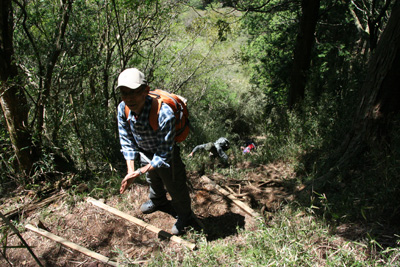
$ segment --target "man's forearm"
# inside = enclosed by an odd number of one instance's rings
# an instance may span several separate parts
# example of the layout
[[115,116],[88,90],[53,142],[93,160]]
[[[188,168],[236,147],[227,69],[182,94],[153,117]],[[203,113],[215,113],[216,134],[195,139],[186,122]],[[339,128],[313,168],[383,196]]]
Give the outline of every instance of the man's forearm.
[[[134,160],[126,160],[127,166],[127,170],[128,174],[134,172],[135,170],[134,164]],[[143,174],[145,174],[145,173],[150,171],[154,169],[154,167],[153,167],[149,164],[146,165],[140,168],[140,172]]]
[[134,160],[126,160],[127,166],[127,173],[131,173],[135,171],[134,164]]
[[205,149],[206,145],[207,144],[200,144],[202,145],[198,145],[192,150],[191,154],[192,152],[192,155],[198,151],[201,150]]
[[132,160],[127,160],[127,163],[128,173],[124,178],[121,183],[120,192],[121,194],[125,192],[125,191],[130,185],[132,183],[134,179],[140,176],[145,173],[154,169],[151,165],[152,164],[148,164],[140,168],[138,168],[135,172],[134,165],[134,161]]

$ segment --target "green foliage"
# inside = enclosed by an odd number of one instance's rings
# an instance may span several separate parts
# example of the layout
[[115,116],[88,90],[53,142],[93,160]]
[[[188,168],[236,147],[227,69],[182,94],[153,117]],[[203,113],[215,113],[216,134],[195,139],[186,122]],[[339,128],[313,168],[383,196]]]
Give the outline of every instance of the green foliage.
[[[15,156],[12,152],[12,148],[10,140],[9,135],[6,129],[1,122],[0,127],[0,151],[1,149],[0,156],[0,194],[2,195],[7,192],[9,187],[13,182],[17,182],[14,177],[17,171],[15,168]],[[3,123],[3,117],[1,114],[1,119]]]
[[205,1],[203,0],[190,0],[189,3],[189,5],[196,9],[205,9]]
[[[308,84],[308,93],[313,96],[313,101],[318,101],[319,97],[324,93],[335,94],[339,96],[347,95],[350,90],[361,87],[361,83],[364,79],[366,64],[362,60],[363,54],[354,54],[354,50],[358,49],[358,43],[361,37],[357,32],[350,14],[346,3],[338,3],[334,4],[323,4],[321,7],[321,16],[316,35],[317,41],[315,45],[314,55]],[[344,38],[337,38],[341,36]]]
[[[62,12],[60,3],[45,1],[31,1],[24,6],[18,5],[15,10],[16,16],[26,18],[24,25],[21,20],[16,23],[15,48],[18,64],[24,67],[27,94],[31,110],[29,119],[34,139],[42,148],[41,160],[35,164],[35,176],[56,170],[57,157],[64,158],[80,170],[93,169],[105,162],[115,165],[122,160],[119,148],[115,109],[120,100],[114,89],[117,75],[122,68],[134,66],[144,70],[151,86],[179,93],[188,98],[192,123],[195,130],[185,145],[190,147],[197,143],[223,136],[238,138],[258,132],[263,128],[258,125],[263,120],[264,100],[262,91],[248,86],[248,75],[239,61],[240,46],[245,40],[238,22],[241,14],[235,11],[223,16],[224,8],[220,13],[209,9],[197,12],[189,9],[178,17],[181,7],[174,1],[116,1],[111,3],[94,1],[74,1],[65,34],[60,47],[54,46]],[[54,69],[46,69],[55,49],[62,49]],[[40,128],[37,110],[42,106],[45,110],[44,117],[44,132]],[[51,84],[48,98],[41,99],[46,90],[45,84]]]
[[0,228],[0,238],[1,236],[0,243],[0,254],[7,262],[10,266],[12,265],[7,256],[7,250],[10,248],[24,248],[24,246],[20,246],[12,247],[7,246],[7,243],[9,236],[11,233],[10,227],[9,227],[2,222],[3,224]]
[[287,97],[287,89],[291,68],[294,43],[297,27],[295,23],[296,13],[289,11],[282,11],[278,13],[250,13],[243,21],[243,26],[247,29],[249,36],[249,44],[242,47],[242,59],[250,65],[251,69],[251,83],[263,89],[269,101],[269,107],[280,105],[284,105]]
[[154,72],[154,81],[151,86],[176,92],[188,99],[191,123],[194,129],[188,140],[182,145],[192,147],[198,144],[214,140],[222,136],[233,138],[237,138],[255,134],[260,131],[259,122],[263,120],[263,113],[259,111],[264,109],[264,97],[260,89],[248,87],[248,75],[238,60],[238,55],[241,45],[245,39],[237,22],[241,15],[237,13],[226,17],[211,10],[196,12],[189,10],[178,17],[179,21],[171,30],[174,40],[166,40],[160,47],[162,51],[162,57]]
[[[16,60],[25,73],[26,81],[25,89],[28,96],[31,109],[30,116],[30,129],[39,146],[48,148],[52,147],[68,158],[72,158],[75,163],[80,169],[95,168],[99,162],[115,163],[121,160],[116,122],[115,108],[120,100],[114,91],[116,76],[120,70],[130,64],[136,64],[153,51],[158,42],[168,34],[168,24],[163,22],[172,22],[177,8],[175,1],[114,1],[110,2],[98,1],[74,1],[66,30],[65,37],[61,40],[60,47],[55,47],[62,11],[60,3],[48,1],[32,1],[23,5],[16,5],[15,11],[16,17],[23,17],[27,20],[17,20],[14,36]],[[50,155],[56,151],[44,152],[40,163],[35,164],[40,169],[55,162]],[[45,131],[41,133],[37,111],[42,105],[45,109],[44,120]],[[53,69],[46,67],[51,63],[52,57],[59,49],[61,53]],[[41,99],[49,83],[50,85],[48,97]]]
[[214,2],[224,2],[222,1],[204,0],[190,0],[189,2],[188,0],[188,5],[196,9],[200,10],[204,10],[210,5]]
[[[379,222],[371,232],[380,231],[380,225],[387,225],[396,224],[400,217],[399,206],[398,202],[393,200],[400,194],[399,169],[395,159],[398,158],[398,143],[394,143],[392,148],[366,153],[354,161],[350,169],[346,169],[340,170],[338,176],[322,185],[315,186],[315,191],[324,193],[331,206],[330,210],[324,215],[329,217],[333,216],[336,222],[341,222],[358,221],[368,223],[374,223]],[[390,134],[398,136],[398,128]],[[317,200],[316,205],[320,207],[323,203]],[[375,236],[378,239],[382,237]]]
[[266,121],[265,135],[266,137],[265,148],[273,159],[280,159],[291,162],[296,167],[296,171],[300,174],[304,174],[304,172],[311,172],[315,171],[312,159],[308,162],[305,158],[312,158],[314,153],[322,157],[324,151],[332,149],[331,147],[327,148],[325,146],[335,146],[338,142],[348,130],[349,124],[338,125],[339,118],[345,115],[336,111],[342,107],[339,101],[332,101],[332,95],[325,94],[315,106],[313,100],[307,97],[304,102],[304,106],[301,112],[288,110],[279,106],[272,108]]
[[365,250],[366,242],[353,242],[345,240],[338,236],[331,236],[329,226],[326,222],[320,221],[312,215],[312,210],[287,207],[276,214],[274,218],[266,224],[260,222],[257,229],[252,231],[238,230],[240,238],[236,237],[232,240],[220,240],[213,242],[198,242],[199,249],[195,251],[187,251],[182,260],[177,260],[174,256],[162,254],[153,259],[149,266],[157,266],[161,264],[168,266],[214,266],[218,265],[229,266],[313,266],[317,265],[326,266],[394,266],[396,259],[399,255],[399,248],[389,248],[380,254],[375,254],[374,258],[369,256]]
[[[182,145],[184,156],[195,146],[225,136],[232,141],[233,146],[228,152],[232,166],[245,161],[262,164],[280,160],[295,168],[299,182],[310,183],[328,168],[333,151],[340,145],[350,126],[357,99],[357,91],[365,76],[364,69],[369,56],[358,45],[364,41],[357,32],[346,1],[322,1],[305,100],[296,112],[285,109],[294,46],[297,34],[300,7],[296,4],[284,5],[282,1],[269,1],[264,9],[272,12],[239,13],[220,6],[234,3],[229,1],[209,1],[191,0],[189,5],[201,10],[194,10],[175,1],[133,1],[129,0],[93,1],[75,0],[61,49],[62,54],[55,65],[51,78],[50,94],[46,100],[44,131],[34,130],[34,143],[42,142],[40,159],[35,164],[28,189],[39,189],[52,183],[53,175],[59,171],[60,162],[75,165],[78,169],[70,190],[69,204],[76,203],[88,195],[98,198],[106,198],[117,194],[125,167],[119,144],[116,120],[116,107],[120,100],[115,89],[116,78],[124,67],[137,67],[145,72],[152,88],[162,88],[187,97],[193,131]],[[187,254],[181,262],[169,255],[156,256],[152,265],[212,266],[313,265],[345,266],[395,265],[400,255],[398,248],[382,247],[378,228],[370,229],[368,240],[338,244],[331,234],[333,225],[355,221],[369,224],[376,221],[383,225],[398,222],[400,207],[397,200],[400,190],[398,159],[400,155],[399,128],[395,126],[390,133],[391,147],[376,151],[370,151],[355,161],[350,169],[340,170],[338,175],[321,186],[314,185],[312,195],[299,198],[299,204],[307,208],[283,207],[268,224],[261,223],[256,231],[240,231],[246,238],[236,242],[217,241],[211,245],[201,233],[197,237],[201,249]],[[15,4],[15,21],[14,42],[17,62],[25,78],[24,88],[29,100],[29,129],[36,129],[39,100],[45,90],[46,68],[52,53],[61,12],[58,1],[26,1],[24,8]],[[0,125],[0,192],[5,193],[11,183],[19,184],[11,143],[3,119]],[[189,169],[217,172],[235,179],[243,176],[247,170],[237,171],[232,168],[222,168],[205,154],[194,159],[185,159]],[[244,139],[259,135],[264,137],[256,153],[244,156],[238,148]],[[370,247],[373,252],[381,248],[378,264],[359,247]],[[248,1],[255,5],[266,1]],[[324,257],[317,257],[315,247]],[[28,30],[31,40],[23,28]]]
[[[268,111],[279,106],[285,106],[286,102],[290,76],[294,46],[298,29],[299,14],[300,6],[285,6],[278,8],[277,1],[272,1],[267,7],[277,12],[259,13],[250,13],[243,22],[249,34],[249,45],[243,47],[242,59],[251,66],[251,82],[264,90],[269,100]],[[347,4],[343,2],[321,2],[320,17],[316,33],[316,43],[313,50],[311,67],[308,73],[307,92],[316,103],[323,93],[342,95],[347,94],[347,90],[352,90],[359,87],[364,75],[360,70],[365,69],[365,63],[362,59],[363,55],[354,53],[358,46],[361,36],[357,33]]]

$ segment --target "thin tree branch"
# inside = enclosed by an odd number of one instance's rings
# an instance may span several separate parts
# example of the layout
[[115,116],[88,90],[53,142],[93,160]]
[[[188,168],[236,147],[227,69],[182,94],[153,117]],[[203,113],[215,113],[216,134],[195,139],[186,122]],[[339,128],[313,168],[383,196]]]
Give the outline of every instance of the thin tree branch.
[[35,260],[37,264],[41,267],[43,266],[30,247],[26,242],[19,232],[15,227],[8,219],[6,216],[4,216],[0,211],[0,217],[10,228],[16,234],[23,244],[28,250],[32,256]]

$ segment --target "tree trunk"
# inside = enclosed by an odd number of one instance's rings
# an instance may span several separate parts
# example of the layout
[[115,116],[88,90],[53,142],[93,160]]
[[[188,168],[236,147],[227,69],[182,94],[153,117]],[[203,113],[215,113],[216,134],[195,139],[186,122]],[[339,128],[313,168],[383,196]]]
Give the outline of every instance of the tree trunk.
[[400,0],[396,0],[391,16],[374,53],[370,61],[367,78],[362,87],[361,92],[361,100],[355,115],[351,131],[339,149],[340,158],[331,170],[340,170],[366,149],[377,149],[382,150],[382,144],[387,143],[386,136],[387,131],[393,122],[391,121],[392,115],[397,115],[400,110],[400,84],[398,81],[398,75],[400,72]]
[[69,20],[72,9],[73,0],[61,0],[62,5],[60,9],[61,16],[59,25],[55,32],[54,41],[54,45],[51,51],[50,50],[47,58],[45,75],[43,92],[40,97],[38,103],[38,116],[37,129],[38,137],[40,138],[42,133],[46,133],[45,120],[45,110],[50,97],[53,75],[55,66],[58,60],[59,56],[62,51],[63,46],[64,38]]
[[0,100],[3,113],[6,120],[9,134],[19,167],[20,171],[25,175],[29,174],[32,166],[33,160],[31,153],[33,147],[30,133],[27,129],[28,123],[28,109],[26,97],[23,91],[23,88],[19,80],[17,67],[13,61],[13,14],[11,0],[1,0],[0,23],[0,75],[1,79],[0,96]]
[[318,14],[320,5],[320,0],[302,0],[302,16],[300,22],[300,27],[296,42],[294,54],[294,60],[292,69],[288,100],[288,104],[290,108],[293,108],[295,104],[300,102],[304,97],[307,78],[307,72],[309,68],[311,60],[311,52],[315,42],[315,38],[314,35],[318,18]]

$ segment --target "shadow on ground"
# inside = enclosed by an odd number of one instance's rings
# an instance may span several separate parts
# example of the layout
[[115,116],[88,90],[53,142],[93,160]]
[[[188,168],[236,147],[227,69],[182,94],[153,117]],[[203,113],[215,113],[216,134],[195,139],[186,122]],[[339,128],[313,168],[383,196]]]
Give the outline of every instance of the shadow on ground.
[[[234,235],[238,233],[238,229],[244,229],[245,223],[245,217],[239,214],[234,213],[230,212],[220,216],[211,216],[204,218],[199,219],[204,226],[208,241],[212,241],[218,239],[223,238]],[[196,227],[195,228],[197,231]]]

